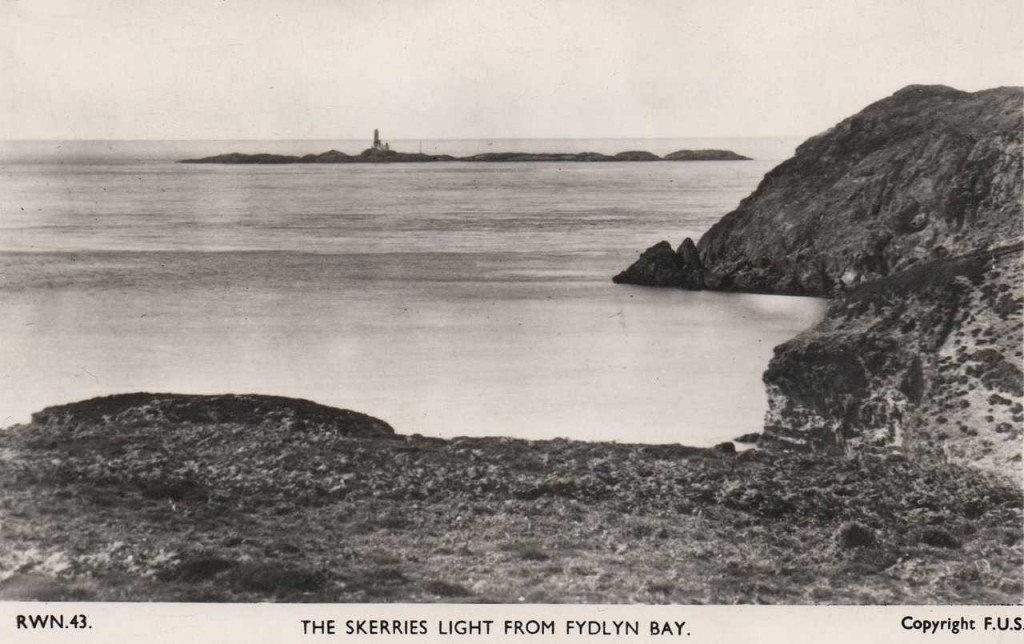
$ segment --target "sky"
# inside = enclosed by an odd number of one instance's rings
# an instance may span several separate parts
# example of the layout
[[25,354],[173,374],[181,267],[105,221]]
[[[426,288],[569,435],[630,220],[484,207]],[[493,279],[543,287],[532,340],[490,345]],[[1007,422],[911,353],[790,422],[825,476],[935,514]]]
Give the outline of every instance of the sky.
[[0,0],[0,139],[360,139],[377,126],[392,139],[471,138],[610,138],[799,136],[813,134],[910,83],[940,83],[966,90],[1022,84],[1024,19],[1020,0],[540,0],[305,0],[285,3],[278,0]]

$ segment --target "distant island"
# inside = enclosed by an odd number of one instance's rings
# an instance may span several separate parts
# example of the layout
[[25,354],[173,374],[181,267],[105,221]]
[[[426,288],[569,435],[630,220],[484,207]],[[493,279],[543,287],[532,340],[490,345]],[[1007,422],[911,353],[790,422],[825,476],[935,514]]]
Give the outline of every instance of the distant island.
[[245,154],[236,152],[195,159],[183,159],[180,163],[234,164],[369,163],[477,162],[503,163],[514,162],[633,162],[656,161],[743,161],[752,159],[731,151],[710,149],[698,150],[678,150],[662,157],[646,151],[627,151],[609,155],[592,152],[566,153],[496,152],[461,157],[431,154],[399,152],[391,149],[389,144],[380,140],[379,130],[375,130],[373,145],[357,155],[350,155],[336,150],[300,156],[263,153]]

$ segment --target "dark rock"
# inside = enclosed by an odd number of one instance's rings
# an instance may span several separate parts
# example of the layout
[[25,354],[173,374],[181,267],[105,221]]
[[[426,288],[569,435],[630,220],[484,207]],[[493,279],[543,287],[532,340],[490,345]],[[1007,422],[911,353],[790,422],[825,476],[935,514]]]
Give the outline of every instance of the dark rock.
[[676,251],[678,255],[682,257],[685,264],[693,270],[703,271],[703,266],[697,248],[691,238],[687,237],[682,243]]
[[732,440],[735,442],[747,444],[757,444],[761,437],[761,433],[748,433],[740,436]]
[[836,534],[835,540],[838,547],[845,550],[856,548],[862,548],[873,547],[876,543],[876,537],[874,531],[870,528],[861,523],[855,522],[847,522],[840,527]]
[[959,549],[962,545],[959,539],[943,528],[935,526],[929,526],[921,529],[918,538],[920,542],[933,547],[952,549]]
[[988,403],[994,405],[1012,405],[1012,401],[997,394],[991,394],[988,399]]
[[292,564],[275,561],[252,561],[241,563],[225,573],[226,584],[238,591],[253,592],[274,596],[287,596],[294,593],[312,592],[320,589],[324,582],[324,575],[320,572],[312,571]]
[[737,451],[735,445],[732,441],[728,441],[717,444],[713,448],[714,451],[720,454],[724,454],[729,455],[736,454]]
[[776,444],[830,451],[844,451],[850,442],[871,444],[895,440],[903,425],[905,407],[920,396],[920,360],[914,352],[905,350],[899,341],[881,334],[840,334],[808,333],[779,346],[763,377],[768,389],[769,409],[765,422],[765,431]]
[[440,580],[427,582],[424,586],[425,590],[430,593],[442,597],[464,597],[471,596],[472,592],[468,590],[461,585]]
[[635,263],[613,278],[614,283],[666,287],[680,287],[687,282],[689,276],[685,260],[675,252],[667,241],[662,241],[643,252],[640,257]]
[[238,565],[237,561],[221,557],[198,554],[184,558],[173,568],[163,571],[158,575],[162,579],[168,580],[172,579],[185,582],[195,582],[209,580]]
[[636,262],[613,279],[614,283],[669,287],[677,287],[700,291],[704,286],[704,274],[696,248],[691,239],[687,238],[680,246],[678,251],[673,251],[668,242],[663,241],[646,250]]

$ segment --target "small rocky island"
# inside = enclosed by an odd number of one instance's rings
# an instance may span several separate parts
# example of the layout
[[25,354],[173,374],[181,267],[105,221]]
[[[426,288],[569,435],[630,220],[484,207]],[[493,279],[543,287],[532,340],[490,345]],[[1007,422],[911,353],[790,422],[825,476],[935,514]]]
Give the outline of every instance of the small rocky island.
[[485,153],[463,157],[417,153],[399,152],[391,149],[389,144],[380,140],[379,130],[375,130],[373,144],[358,155],[349,155],[334,149],[320,154],[309,154],[301,156],[260,153],[253,154],[231,153],[181,161],[179,163],[200,164],[314,164],[468,162],[504,163],[519,162],[639,162],[662,161],[743,161],[752,159],[727,150],[680,150],[661,157],[646,151],[627,151],[609,155],[592,152],[568,153],[502,152]]

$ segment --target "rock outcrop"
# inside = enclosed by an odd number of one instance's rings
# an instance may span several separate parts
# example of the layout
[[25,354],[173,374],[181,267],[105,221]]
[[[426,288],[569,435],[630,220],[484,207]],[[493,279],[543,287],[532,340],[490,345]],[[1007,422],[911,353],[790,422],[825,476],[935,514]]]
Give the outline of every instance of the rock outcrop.
[[306,400],[264,395],[196,395],[149,393],[131,393],[95,398],[64,405],[48,407],[31,415],[33,426],[73,433],[80,429],[84,431],[101,431],[104,426],[157,426],[167,424],[229,424],[237,426],[258,426],[268,424],[302,430],[328,431],[341,436],[384,437],[395,435],[393,428],[383,421],[358,412],[330,407]]
[[868,445],[894,445],[1007,474],[1021,483],[1021,433],[1024,426],[1021,317],[1024,300],[1021,249],[1024,214],[1024,88],[1001,88],[971,93],[940,86],[911,86],[870,106],[800,146],[794,157],[767,173],[756,191],[703,235],[695,249],[688,243],[674,253],[665,241],[643,253],[640,260],[614,278],[619,283],[765,293],[826,296],[833,299],[822,323],[779,347],[764,377],[770,402],[760,445],[811,450],[846,451]]
[[942,459],[1020,476],[1023,421],[1024,374],[1022,370],[1024,294],[1020,243],[1009,247],[922,263],[896,275],[862,285],[830,303],[825,319],[816,327],[777,347],[764,377],[770,402],[761,444],[800,449],[847,451],[865,445],[900,445],[909,453],[937,455]]
[[673,250],[667,241],[662,241],[643,252],[639,260],[613,278],[614,283],[666,287],[680,287],[696,290],[703,288],[704,273],[696,246],[690,238],[686,238],[677,250]]

